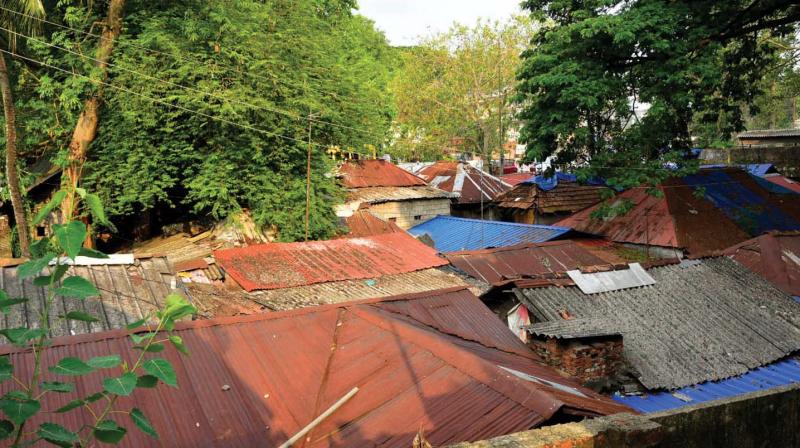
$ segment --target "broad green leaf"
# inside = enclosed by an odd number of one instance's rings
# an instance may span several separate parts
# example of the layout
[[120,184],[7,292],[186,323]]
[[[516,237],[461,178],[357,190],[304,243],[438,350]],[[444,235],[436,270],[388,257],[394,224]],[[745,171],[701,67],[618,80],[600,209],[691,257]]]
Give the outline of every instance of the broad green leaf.
[[98,196],[90,193],[85,196],[84,200],[87,206],[92,217],[97,223],[106,225],[110,224],[107,218],[103,207],[102,202]]
[[78,187],[74,190],[78,195],[82,199],[86,197],[87,193],[86,189]]
[[143,432],[147,434],[156,439],[159,438],[158,434],[145,416],[142,411],[137,408],[133,408],[130,412],[130,416],[138,428]]
[[24,298],[10,299],[0,299],[0,310],[3,314],[7,314],[10,310],[11,306],[23,303],[29,300]]
[[14,425],[11,421],[7,420],[0,420],[0,440],[8,438],[13,433],[14,429]]
[[43,257],[31,260],[19,266],[17,270],[17,273],[20,279],[24,279],[38,275],[57,255],[51,252],[46,252]]
[[181,337],[176,335],[170,335],[169,338],[170,341],[175,347],[178,351],[185,355],[189,355],[189,353],[183,342]]
[[115,378],[107,378],[103,379],[104,390],[107,392],[122,396],[127,396],[131,394],[135,388],[137,383],[137,377],[132,371]]
[[51,276],[53,278],[54,282],[57,282],[61,280],[67,272],[69,270],[70,266],[66,264],[60,264],[55,267],[55,268]]
[[121,364],[122,361],[120,355],[110,355],[106,356],[94,357],[85,362],[91,367],[97,369],[104,369],[113,368]]
[[66,191],[60,190],[53,195],[51,199],[36,215],[31,223],[34,226],[40,223],[55,209],[61,205],[67,195]]
[[100,320],[88,314],[83,312],[77,311],[71,311],[66,314],[61,316],[67,319],[88,322],[97,322]]
[[38,328],[29,328],[19,327],[21,328],[4,329],[0,331],[0,333],[7,338],[13,343],[19,345],[25,345],[30,340],[39,338],[46,335],[45,330]]
[[72,392],[74,389],[74,384],[72,383],[54,382],[50,382],[46,381],[41,383],[41,389],[43,390],[64,393]]
[[130,334],[131,339],[132,339],[135,344],[141,344],[145,341],[154,337],[158,334],[156,333],[150,332],[152,333],[134,334]]
[[153,343],[149,345],[150,346],[146,345],[134,346],[133,348],[141,350],[145,350],[146,352],[157,353],[162,352],[165,348],[164,344],[158,343]]
[[121,427],[115,422],[111,420],[104,420],[94,427],[93,434],[98,441],[111,444],[117,444],[124,437],[127,432],[125,428]]
[[0,382],[12,379],[13,373],[13,367],[8,356],[2,356],[0,359]]
[[87,235],[86,225],[79,221],[72,221],[64,225],[54,225],[54,233],[59,244],[69,258],[74,260],[80,250]]
[[94,368],[78,358],[71,357],[67,357],[60,360],[56,365],[49,368],[50,371],[57,374],[68,376],[76,376],[85,375],[94,372]]
[[41,287],[45,287],[49,285],[51,281],[51,277],[48,275],[44,276],[39,276],[34,279],[32,283],[36,286]]
[[101,252],[94,249],[82,247],[78,254],[78,255],[87,257],[91,258],[102,259],[106,259],[110,258],[106,253]]
[[65,279],[60,287],[54,290],[55,294],[67,297],[72,297],[82,299],[94,296],[98,296],[99,292],[95,286],[90,282],[82,277],[78,276],[72,276]]
[[158,378],[154,376],[150,375],[141,375],[137,380],[137,387],[144,388],[153,388],[157,386],[158,382]]
[[92,403],[97,401],[101,399],[105,396],[105,392],[98,392],[87,397],[83,400],[87,403]]
[[76,400],[72,400],[65,405],[55,410],[56,413],[64,413],[80,407],[84,405],[86,401],[78,399],[74,399]]
[[142,366],[146,372],[156,377],[166,384],[177,388],[177,378],[174,369],[168,361],[157,358],[146,361]]
[[36,433],[40,437],[45,440],[59,445],[64,444],[71,445],[79,440],[79,435],[60,425],[53,423],[42,423]]
[[165,309],[162,315],[174,320],[177,320],[183,317],[196,313],[196,308],[189,303],[185,298],[177,294],[169,294],[165,300]]
[[24,392],[18,391],[12,391],[5,395],[0,401],[0,408],[11,421],[18,425],[25,421],[37,413],[41,407],[40,403],[36,400],[30,399]]
[[133,329],[143,326],[148,321],[145,319],[141,319],[126,325],[126,329],[132,330]]

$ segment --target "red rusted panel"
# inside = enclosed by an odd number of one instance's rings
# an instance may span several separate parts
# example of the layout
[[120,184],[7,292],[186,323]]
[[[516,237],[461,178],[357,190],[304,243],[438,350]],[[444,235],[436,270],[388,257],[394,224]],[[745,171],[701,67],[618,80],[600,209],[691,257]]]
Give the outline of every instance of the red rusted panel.
[[491,201],[496,197],[512,187],[508,184],[494,176],[480,170],[467,163],[439,161],[419,171],[419,176],[425,180],[432,186],[448,192],[455,193],[459,204],[469,204],[480,203],[482,196],[484,201]]
[[504,174],[501,178],[502,180],[510,185],[515,186],[522,182],[530,179],[535,176],[535,173],[529,172],[518,172],[511,174]]
[[389,233],[404,232],[395,223],[385,221],[381,219],[369,212],[368,208],[360,208],[353,213],[353,215],[345,219],[345,223],[350,232],[345,237],[367,237]]
[[[189,357],[180,357],[172,350],[146,356],[167,358],[176,369],[179,388],[141,389],[117,402],[119,409],[141,408],[160,434],[160,445],[175,447],[223,447],[279,446],[355,386],[361,390],[308,435],[305,447],[354,446],[408,447],[420,427],[435,445],[487,438],[529,429],[545,422],[562,408],[588,417],[631,410],[564,378],[537,360],[489,310],[475,312],[484,305],[467,290],[461,289],[276,313],[182,323],[175,328],[191,352]],[[122,352],[129,364],[136,353],[125,331],[57,338],[44,355],[47,365],[65,356],[92,357]],[[50,413],[70,400],[102,390],[102,376],[120,374],[109,370],[76,379],[75,394],[46,394],[42,399],[43,414],[30,425],[34,429],[44,418],[75,430],[94,421],[83,408],[66,414]],[[27,376],[33,364],[32,355],[12,346],[1,346],[0,354],[9,354],[18,374]],[[153,446],[154,441],[136,429],[127,418],[116,420],[129,429],[121,447]],[[571,388],[575,394],[520,378],[497,366],[508,368]],[[468,341],[463,336],[477,328],[480,335]],[[46,371],[44,380],[64,380]],[[0,394],[7,392],[12,382],[0,384]],[[467,325],[458,324],[460,317],[472,321]]]
[[724,253],[754,272],[758,273],[778,288],[794,296],[800,296],[800,232],[772,232],[744,242],[727,249]]
[[273,243],[216,251],[214,255],[219,265],[243,288],[248,291],[286,288],[327,282],[376,278],[386,275],[399,274],[446,265],[447,261],[437,255],[436,250],[420,242],[405,232],[401,232],[362,238],[354,238],[298,243]]
[[787,189],[796,193],[800,193],[800,182],[793,180],[781,175],[771,174],[764,176],[766,180],[781,186]]
[[383,187],[400,187],[425,186],[426,182],[420,178],[406,171],[387,161],[378,159],[379,160],[362,160],[345,162],[339,169],[339,174],[346,188]]

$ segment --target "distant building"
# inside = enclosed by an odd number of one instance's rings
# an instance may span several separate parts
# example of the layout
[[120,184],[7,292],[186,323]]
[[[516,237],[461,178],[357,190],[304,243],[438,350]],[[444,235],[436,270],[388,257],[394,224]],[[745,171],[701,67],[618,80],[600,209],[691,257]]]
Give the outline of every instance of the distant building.
[[492,219],[492,212],[491,203],[498,196],[512,187],[500,179],[465,162],[440,161],[421,169],[417,174],[432,186],[451,193],[451,215],[458,217]]
[[739,145],[744,146],[789,146],[800,145],[800,128],[795,128],[791,129],[763,130],[755,130],[743,132],[737,135]]

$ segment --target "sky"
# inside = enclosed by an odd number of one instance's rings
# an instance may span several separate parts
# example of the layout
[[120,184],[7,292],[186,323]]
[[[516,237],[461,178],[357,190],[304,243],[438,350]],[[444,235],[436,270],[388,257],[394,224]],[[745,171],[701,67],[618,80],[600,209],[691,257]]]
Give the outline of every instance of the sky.
[[447,30],[453,22],[471,25],[480,17],[490,19],[504,19],[515,13],[520,13],[519,0],[359,0],[359,13],[375,21],[378,28],[385,32],[390,44],[397,46],[417,44],[419,36],[433,34]]

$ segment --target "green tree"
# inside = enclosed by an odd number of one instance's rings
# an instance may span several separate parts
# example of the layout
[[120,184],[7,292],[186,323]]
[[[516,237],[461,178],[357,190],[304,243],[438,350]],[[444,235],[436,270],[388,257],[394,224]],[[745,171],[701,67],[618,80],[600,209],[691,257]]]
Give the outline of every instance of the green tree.
[[[589,164],[583,175],[604,175],[614,186],[627,187],[647,182],[656,183],[667,176],[684,172],[665,170],[665,163],[679,162],[691,143],[690,127],[693,122],[718,124],[721,136],[743,128],[742,104],[751,104],[760,92],[760,80],[778,52],[765,36],[782,37],[791,34],[800,15],[800,5],[789,1],[636,0],[632,1],[600,0],[577,2],[566,0],[529,0],[523,3],[536,19],[548,22],[546,29],[538,34],[525,54],[520,77],[519,100],[522,107],[522,141],[528,145],[528,159],[542,159],[551,155],[557,155],[557,164]],[[636,105],[650,105],[646,114],[635,113]],[[694,168],[687,164],[681,164],[687,170]]]
[[463,142],[464,150],[488,157],[505,142],[508,130],[513,128],[514,109],[511,104],[516,84],[516,72],[519,66],[519,55],[533,35],[535,25],[526,17],[518,16],[507,22],[478,22],[473,28],[456,24],[448,31],[426,39],[419,46],[404,50],[401,57],[403,63],[392,84],[397,104],[397,116],[395,127],[397,138],[393,146],[395,155],[411,159],[440,158],[444,149]]

